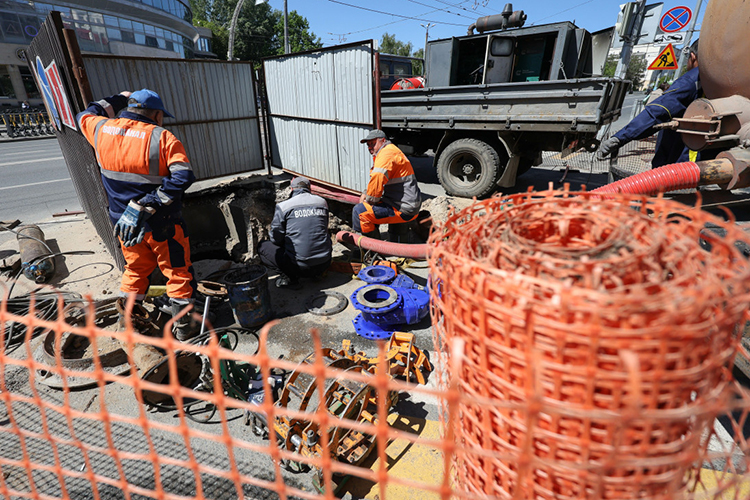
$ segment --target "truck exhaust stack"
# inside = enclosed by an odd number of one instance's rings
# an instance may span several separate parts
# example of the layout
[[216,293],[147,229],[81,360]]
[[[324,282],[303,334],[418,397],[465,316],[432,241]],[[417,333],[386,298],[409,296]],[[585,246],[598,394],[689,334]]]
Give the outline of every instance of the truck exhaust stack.
[[507,3],[504,8],[502,13],[494,15],[482,17],[469,27],[467,34],[473,36],[475,28],[479,33],[496,30],[504,30],[510,28],[519,28],[523,26],[527,18],[523,10],[513,11],[512,3]]

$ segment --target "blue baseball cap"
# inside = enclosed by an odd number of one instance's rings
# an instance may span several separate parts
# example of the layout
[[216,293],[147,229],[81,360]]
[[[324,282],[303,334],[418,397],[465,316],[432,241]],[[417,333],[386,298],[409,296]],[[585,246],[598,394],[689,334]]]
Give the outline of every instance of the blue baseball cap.
[[174,116],[165,109],[163,102],[158,93],[144,88],[144,89],[131,93],[130,99],[136,100],[138,102],[128,104],[128,107],[135,107],[149,109],[159,110],[163,112],[166,117],[174,118]]

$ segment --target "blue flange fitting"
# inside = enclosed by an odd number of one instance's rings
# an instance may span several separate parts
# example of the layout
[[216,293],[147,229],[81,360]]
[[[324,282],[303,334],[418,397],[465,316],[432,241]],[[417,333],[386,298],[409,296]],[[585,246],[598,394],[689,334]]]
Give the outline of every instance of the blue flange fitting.
[[357,275],[359,279],[368,284],[386,284],[391,282],[396,276],[396,270],[388,266],[376,265],[364,267]]

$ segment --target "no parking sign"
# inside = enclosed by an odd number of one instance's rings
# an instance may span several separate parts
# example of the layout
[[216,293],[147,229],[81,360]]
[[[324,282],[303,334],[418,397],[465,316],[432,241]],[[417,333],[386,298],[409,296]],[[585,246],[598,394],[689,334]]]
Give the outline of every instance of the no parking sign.
[[690,21],[692,17],[692,12],[690,8],[683,6],[675,7],[669,10],[662,16],[659,28],[665,33],[673,33],[682,30]]

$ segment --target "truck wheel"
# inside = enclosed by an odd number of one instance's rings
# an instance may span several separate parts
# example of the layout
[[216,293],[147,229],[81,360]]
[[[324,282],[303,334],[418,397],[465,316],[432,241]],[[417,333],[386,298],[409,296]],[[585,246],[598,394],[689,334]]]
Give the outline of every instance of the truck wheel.
[[437,162],[437,174],[440,182],[447,194],[454,196],[483,198],[495,191],[496,183],[503,171],[497,151],[485,142],[475,139],[464,138],[455,141],[448,145],[440,155]]

